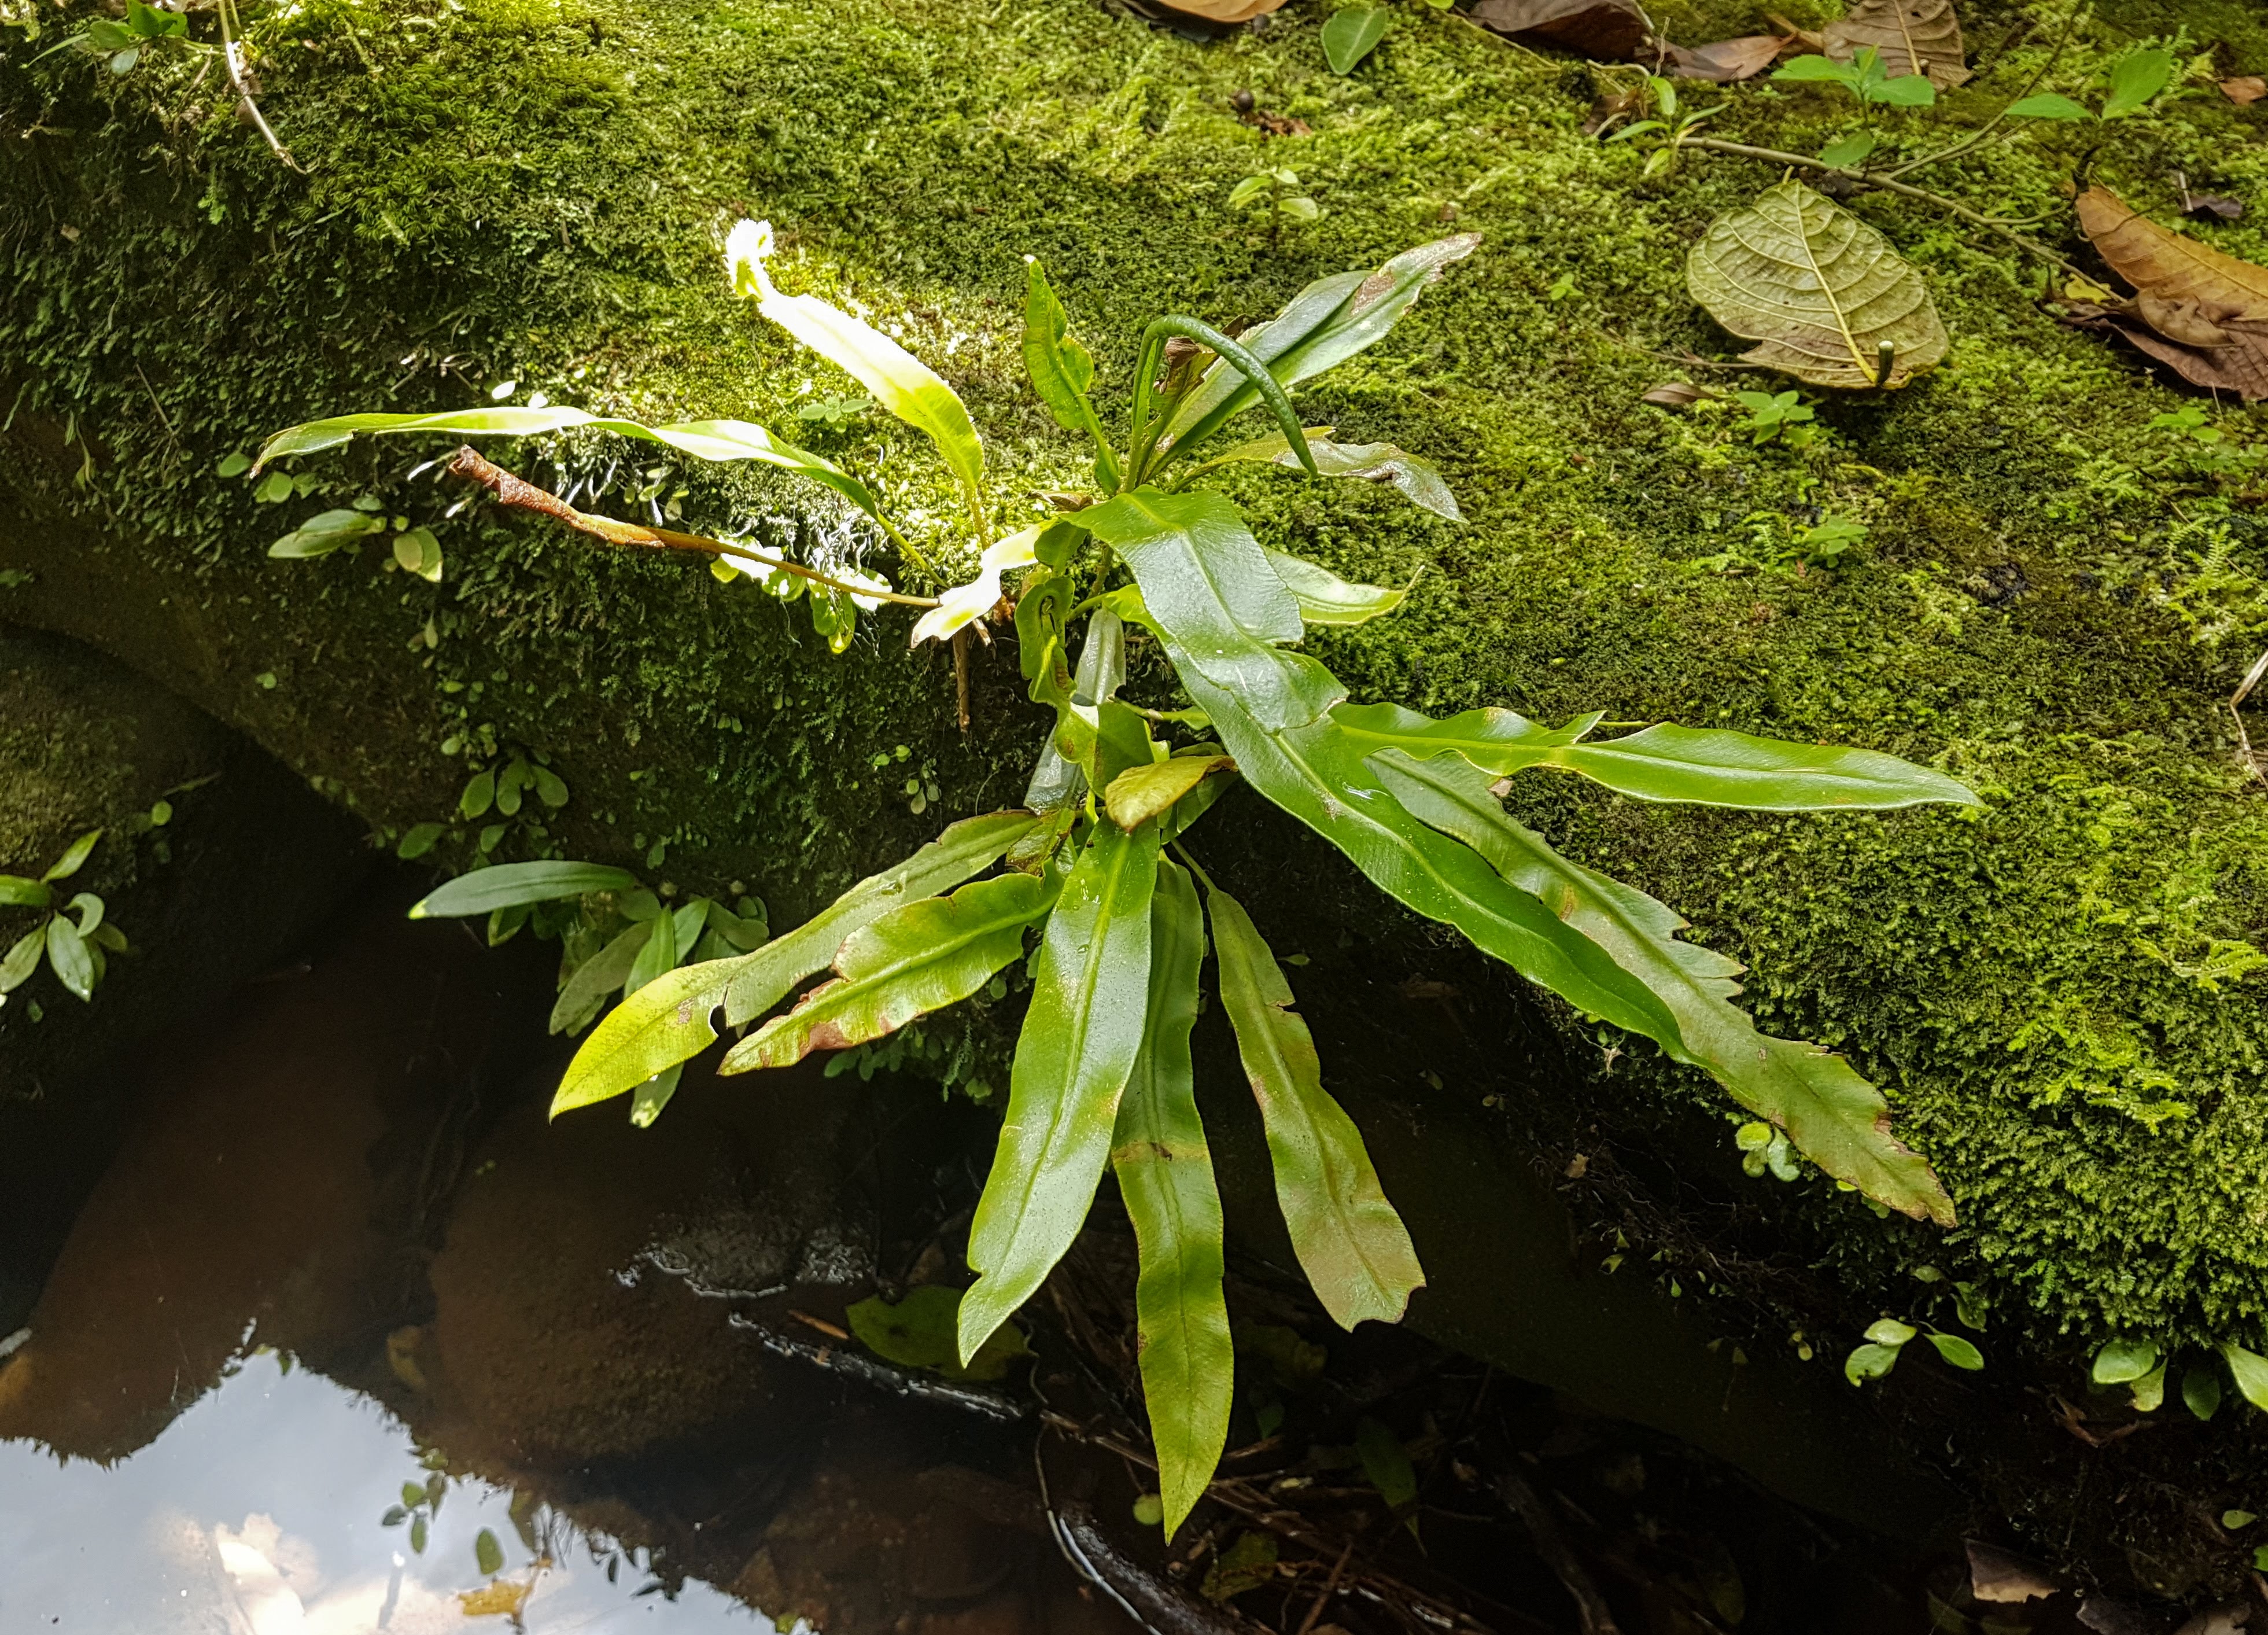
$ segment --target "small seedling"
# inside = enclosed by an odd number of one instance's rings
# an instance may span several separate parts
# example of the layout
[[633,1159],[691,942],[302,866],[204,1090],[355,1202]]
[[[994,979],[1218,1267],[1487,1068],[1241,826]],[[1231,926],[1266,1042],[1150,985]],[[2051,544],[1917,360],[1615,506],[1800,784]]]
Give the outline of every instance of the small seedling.
[[1863,1343],[1845,1359],[1845,1375],[1853,1386],[1886,1377],[1895,1367],[1905,1346],[1918,1334],[1926,1338],[1946,1363],[1965,1371],[1981,1371],[1985,1362],[1979,1350],[1965,1338],[1931,1329],[1926,1332],[1895,1318],[1884,1317],[1867,1328]]
[[1308,224],[1319,218],[1323,210],[1315,200],[1297,191],[1302,184],[1296,173],[1288,169],[1274,169],[1252,174],[1239,181],[1230,191],[1227,202],[1232,210],[1242,210],[1260,207],[1269,223],[1271,245],[1278,239],[1285,222]]
[[1653,138],[1653,145],[1642,169],[1642,178],[1652,178],[1667,171],[1674,161],[1675,151],[1705,121],[1721,110],[1723,104],[1704,109],[1683,109],[1674,81],[1661,76],[1648,76],[1647,92],[1653,115],[1617,130],[1605,139],[1610,143]]
[[107,969],[106,954],[128,952],[128,940],[115,925],[106,923],[104,900],[92,893],[79,892],[60,903],[57,883],[77,873],[105,832],[99,829],[84,833],[40,878],[0,873],[0,908],[23,906],[48,915],[20,936],[0,959],[0,1002],[37,972],[42,955],[62,985],[82,1001],[89,1000]]
[[1735,400],[1749,416],[1745,428],[1752,444],[1759,446],[1776,443],[1795,451],[1809,446],[1820,434],[1813,409],[1801,405],[1799,393],[1792,390],[1773,394],[1743,390],[1734,394]]
[[1862,107],[1924,107],[1935,105],[1936,87],[1925,74],[1891,76],[1883,66],[1878,51],[1870,47],[1859,50],[1851,63],[1838,63],[1821,55],[1797,56],[1776,70],[1771,77],[1776,82],[1837,84],[1845,87]]
[[2134,115],[2145,110],[2172,81],[2176,65],[2172,53],[2153,48],[2131,51],[2113,64],[2102,80],[2103,98],[2098,108],[2056,93],[2043,93],[2022,99],[2006,110],[2010,116],[2059,122],[2106,122]]

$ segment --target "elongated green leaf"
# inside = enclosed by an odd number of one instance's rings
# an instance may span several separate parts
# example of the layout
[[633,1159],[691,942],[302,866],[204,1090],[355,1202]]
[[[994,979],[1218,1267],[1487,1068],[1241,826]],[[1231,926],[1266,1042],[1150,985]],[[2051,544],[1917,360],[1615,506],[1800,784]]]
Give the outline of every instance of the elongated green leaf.
[[45,872],[41,878],[43,882],[51,882],[74,876],[87,859],[104,832],[100,828],[85,832],[76,838],[55,864]]
[[1119,487],[1121,468],[1088,394],[1094,378],[1093,359],[1086,349],[1069,334],[1066,316],[1037,258],[1027,258],[1027,291],[1022,353],[1035,391],[1063,430],[1086,432],[1095,445],[1097,484],[1107,493]]
[[541,409],[492,408],[422,415],[369,413],[338,416],[289,428],[269,438],[261,449],[254,471],[277,459],[319,452],[347,443],[356,433],[526,437],[584,427],[668,446],[707,461],[754,460],[792,472],[837,492],[866,514],[881,520],[875,497],[864,483],[821,457],[777,439],[762,426],[737,420],[703,420],[653,427],[562,406]]
[[659,1117],[676,1092],[681,1078],[683,1063],[670,1065],[634,1090],[630,1122],[636,1128],[649,1128]]
[[1019,873],[974,882],[946,896],[908,903],[876,919],[846,938],[835,961],[837,977],[806,994],[789,1013],[775,1018],[727,1054],[719,1071],[727,1074],[792,1064],[815,1049],[840,1049],[887,1035],[919,1016],[968,997],[1022,953],[1022,932],[1048,911],[1056,890],[1053,880]]
[[[1816,385],[1847,389],[1898,387],[1945,357],[1949,340],[1918,272],[1873,227],[1800,181],[1787,180],[1764,192],[1753,205],[1720,215],[1689,255],[1688,284],[1694,298],[1732,334],[1759,342],[1743,358]],[[1890,367],[1883,375],[1881,348],[1890,348]]]
[[2268,1410],[2268,1359],[2233,1343],[2222,1343],[2220,1349],[2239,1393],[2255,1408]]
[[279,559],[304,559],[324,556],[347,547],[356,540],[385,530],[385,519],[343,507],[321,512],[272,543],[267,555]]
[[[1435,468],[1391,444],[1347,445],[1327,441],[1327,431],[1309,433],[1307,446],[1320,476],[1349,478],[1390,485],[1420,507],[1454,522],[1465,519],[1451,491]],[[1299,470],[1298,457],[1281,431],[1224,451],[1206,461],[1207,467],[1228,463],[1266,463]]]
[[578,862],[534,862],[497,865],[472,871],[448,882],[412,906],[408,917],[417,918],[485,915],[496,910],[605,891],[627,892],[637,887],[636,875],[618,868]]
[[53,902],[53,892],[45,883],[22,876],[0,874],[0,906],[22,907],[41,910],[48,908]]
[[1755,810],[1805,811],[1896,808],[1926,802],[1979,805],[1973,792],[1950,777],[1896,757],[1861,749],[1800,744],[1722,730],[1660,725],[1618,740],[1584,741],[1599,716],[1585,716],[1559,729],[1544,729],[1508,711],[1482,708],[1436,721],[1392,704],[1337,707],[1333,718],[1351,734],[1378,748],[1395,748],[1420,760],[1452,752],[1500,777],[1538,766],[1578,772],[1628,796],[1654,801],[1715,805]]
[[[1183,667],[1182,683],[1211,719],[1241,774],[1260,793],[1331,841],[1373,882],[1416,912],[1454,926],[1485,952],[1565,998],[1580,1011],[1654,1038],[1674,1025],[1661,1002],[1588,939],[1562,924],[1535,898],[1508,885],[1476,852],[1416,820],[1381,787],[1363,760],[1372,747],[1351,737],[1330,717],[1287,732],[1270,732],[1244,710],[1240,700]],[[1169,653],[1180,659],[1171,633],[1163,633]]]
[[963,1296],[958,1341],[964,1363],[1038,1286],[1082,1226],[1109,1152],[1118,1104],[1143,1040],[1151,958],[1151,912],[1160,843],[1154,825],[1130,833],[1106,823],[1099,825],[1074,865],[1049,923],[1012,1072],[1010,1102],[995,1158],[972,1223],[966,1259],[980,1278]]
[[1347,1329],[1364,1320],[1399,1322],[1410,1293],[1426,1281],[1405,1228],[1381,1189],[1357,1128],[1322,1084],[1320,1064],[1307,1026],[1292,1010],[1293,996],[1278,964],[1240,902],[1212,887],[1207,905],[1218,960],[1220,994],[1236,1033],[1241,1057],[1263,1115],[1278,1200],[1299,1261],[1329,1315]]
[[1300,557],[1268,549],[1265,553],[1269,563],[1294,599],[1304,624],[1330,626],[1356,626],[1391,612],[1401,604],[1409,592],[1344,581],[1327,569]]
[[48,920],[44,935],[49,965],[64,987],[81,1000],[90,1000],[97,976],[94,955],[75,925],[60,913]]
[[1685,923],[1658,900],[1563,858],[1537,836],[1509,818],[1491,790],[1491,774],[1454,756],[1421,762],[1390,748],[1371,755],[1369,764],[1403,807],[1478,851],[1510,883],[1542,900],[1561,921],[1593,940],[1660,999],[1671,1013],[1671,1028],[1648,1034],[1674,1058],[1709,1070],[1738,1103],[1786,1130],[1795,1145],[1828,1174],[1910,1215],[1952,1225],[1952,1204],[1926,1163],[1891,1136],[1888,1106],[1875,1088],[1842,1060],[1810,1043],[1764,1036],[1731,1001],[1741,967],[1719,954],[1675,939]]
[[983,457],[981,444],[963,403],[944,380],[893,340],[852,315],[814,296],[785,296],[771,283],[766,263],[772,248],[770,224],[742,222],[735,226],[727,243],[727,261],[737,291],[756,295],[760,312],[804,345],[850,374],[889,412],[929,437],[974,502],[981,501]]
[[[1481,238],[1468,232],[1403,252],[1370,276],[1353,271],[1332,276],[1307,286],[1274,319],[1240,337],[1240,345],[1265,364],[1275,379],[1287,387],[1329,370],[1383,338],[1420,293],[1446,267],[1472,253]],[[1259,394],[1235,371],[1217,361],[1175,411],[1164,439],[1177,454],[1194,450],[1233,416],[1259,401]]]
[[1137,1305],[1143,1388],[1159,1462],[1165,1536],[1170,1539],[1207,1486],[1225,1447],[1233,1400],[1233,1346],[1223,1295],[1224,1225],[1206,1136],[1195,1101],[1190,1037],[1199,1005],[1199,974],[1205,951],[1204,919],[1189,874],[1171,862],[1160,862],[1152,903],[1149,991],[1142,1043],[1120,1102],[1110,1159],[1139,1248]]
[[575,969],[560,993],[549,1020],[549,1032],[556,1034],[578,1032],[591,1021],[609,995],[624,986],[656,924],[649,921],[630,925]]
[[1231,502],[1216,493],[1169,493],[1146,487],[1086,510],[1079,519],[1094,536],[1116,549],[1136,577],[1152,622],[1174,633],[1176,664],[1235,694],[1263,725],[1278,729],[1314,720],[1344,692],[1327,673],[1274,644],[1298,640],[1304,630],[1297,604]]
[[910,858],[858,883],[812,920],[740,956],[680,968],[654,979],[607,1015],[578,1049],[552,1100],[551,1116],[625,1094],[671,1065],[696,1056],[718,1037],[710,1018],[721,1004],[734,1026],[769,1011],[800,981],[831,964],[846,937],[894,909],[953,887],[990,865],[1039,821],[1031,813],[1007,810],[956,822]]

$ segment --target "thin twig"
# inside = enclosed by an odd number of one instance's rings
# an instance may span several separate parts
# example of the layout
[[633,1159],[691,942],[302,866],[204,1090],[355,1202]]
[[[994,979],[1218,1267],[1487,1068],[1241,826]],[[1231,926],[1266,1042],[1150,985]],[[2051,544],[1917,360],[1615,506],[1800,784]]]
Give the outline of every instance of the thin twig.
[[1604,1599],[1559,1530],[1557,1521],[1535,1490],[1516,1473],[1508,1469],[1498,1474],[1495,1484],[1501,1497],[1524,1524],[1538,1550],[1574,1601],[1584,1635],[1621,1635],[1618,1627]]
[[1354,1551],[1356,1539],[1350,1536],[1330,1572],[1322,1588],[1310,1606],[1297,1631],[1297,1635],[1310,1635],[1324,1608],[1336,1591],[1343,1574]]
[[2264,651],[2228,702],[2239,740],[2244,763],[2252,775],[2264,784],[2268,784],[2268,771],[2264,771],[2253,750],[2241,715],[2241,706],[2255,688],[2268,673],[2268,651]]
[[626,523],[578,511],[560,497],[501,468],[468,446],[461,446],[446,468],[448,474],[469,480],[489,490],[500,505],[544,515],[575,529],[614,543],[644,549],[690,551],[747,560],[851,596],[924,608],[940,606],[937,599],[909,595],[847,582],[782,557],[746,546],[698,535]]
[[241,111],[247,114],[275,155],[291,169],[302,170],[263,117],[245,76],[243,51],[230,22],[234,9],[231,0],[221,0],[218,13],[223,38],[224,59],[232,85],[239,93]]
[[2085,9],[2092,0],[2076,0],[2066,17],[2064,27],[2049,55],[2021,91],[1968,139],[1950,148],[1921,158],[1883,172],[1885,179],[1898,178],[1914,170],[1962,155],[1977,146],[2007,118],[2011,109],[2019,102],[2029,97],[2052,70],[2072,35],[2080,11]]
[[954,633],[950,643],[954,669],[958,729],[965,735],[969,732],[971,723],[968,652],[968,627],[965,626]]
[[1749,145],[1711,137],[1686,137],[1680,145],[1845,176],[1858,186],[1885,190],[1934,206],[1993,233],[2075,277],[2080,270],[2051,249],[1997,224],[1991,218],[1954,201],[1890,178],[1848,171],[1808,156]]

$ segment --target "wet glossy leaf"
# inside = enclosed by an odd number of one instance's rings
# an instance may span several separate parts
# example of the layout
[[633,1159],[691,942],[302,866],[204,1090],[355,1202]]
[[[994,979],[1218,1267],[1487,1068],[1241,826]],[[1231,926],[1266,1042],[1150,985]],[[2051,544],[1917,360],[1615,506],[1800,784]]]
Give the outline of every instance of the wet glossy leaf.
[[1138,582],[1150,620],[1175,634],[1175,663],[1236,694],[1248,711],[1270,728],[1296,725],[1317,718],[1344,690],[1328,673],[1276,645],[1300,639],[1304,627],[1295,601],[1233,505],[1221,495],[1205,492],[1170,493],[1146,487],[1080,512],[1080,521],[1094,536],[1116,549]]
[[849,1327],[859,1342],[880,1356],[900,1366],[931,1370],[956,1381],[996,1381],[1005,1377],[1016,1359],[1030,1354],[1023,1333],[1012,1322],[997,1329],[964,1369],[957,1354],[958,1313],[961,1300],[961,1291],[938,1285],[924,1285],[909,1290],[895,1306],[874,1297],[851,1304],[845,1312]]
[[1826,26],[1822,36],[1827,55],[1839,62],[1850,63],[1869,47],[1877,52],[1883,72],[1892,77],[1925,76],[1938,89],[1954,89],[1973,77],[1966,67],[1962,35],[1952,0],[1854,0],[1846,16]]
[[1123,1095],[1111,1139],[1111,1163],[1138,1243],[1139,1268],[1136,1295],[1143,1392],[1159,1462],[1163,1525],[1169,1540],[1209,1484],[1225,1446],[1233,1401],[1233,1349],[1222,1289],[1225,1228],[1205,1133],[1195,1101],[1190,1039],[1199,1001],[1198,978],[1205,951],[1204,920],[1192,880],[1178,865],[1162,862],[1152,902],[1149,990],[1141,1046]]
[[95,955],[71,922],[59,913],[46,922],[45,939],[49,966],[63,986],[80,1000],[89,1000],[97,978]]
[[1979,1371],[1984,1367],[1984,1360],[1979,1349],[1967,1339],[1950,1334],[1933,1332],[1926,1337],[1945,1362],[1953,1366],[1968,1371]]
[[1270,549],[1265,552],[1268,562],[1287,590],[1291,592],[1305,625],[1356,626],[1395,610],[1407,596],[1407,589],[1395,589],[1345,581],[1329,571],[1300,557]]
[[1882,384],[1896,388],[1943,358],[1948,339],[1918,273],[1874,228],[1800,181],[1788,180],[1768,190],[1752,205],[1719,216],[1688,258],[1688,283],[1694,298],[1732,334],[1761,342],[1742,358],[1817,385],[1848,389],[1869,389],[1881,374],[1881,346],[1891,347],[1891,364]]
[[496,909],[571,897],[596,892],[627,892],[637,887],[637,876],[619,868],[578,862],[531,862],[497,865],[470,872],[443,885],[411,908],[408,917],[416,918],[485,915]]
[[603,1019],[573,1058],[552,1101],[551,1116],[627,1093],[670,1065],[695,1057],[718,1037],[710,1018],[721,1004],[733,1026],[767,1013],[800,981],[829,965],[850,934],[901,905],[946,891],[988,867],[1038,822],[1031,813],[1012,810],[958,821],[910,858],[860,882],[805,924],[769,941],[749,954],[674,969],[644,987]]
[[48,869],[41,877],[43,882],[51,882],[74,876],[86,861],[104,832],[100,828],[84,833],[75,839],[55,863]]
[[[347,443],[356,433],[525,437],[586,427],[666,446],[709,461],[752,460],[788,470],[837,492],[870,516],[879,516],[875,498],[865,484],[821,457],[778,440],[762,426],[737,420],[695,421],[656,427],[593,415],[580,409],[556,406],[542,409],[495,408],[432,414],[363,414],[338,416],[289,428],[269,438],[261,449],[254,469],[283,457],[320,452]],[[278,472],[269,482],[291,481]]]
[[[1275,318],[1239,337],[1239,342],[1285,388],[1325,372],[1382,339],[1426,286],[1449,265],[1472,253],[1480,242],[1479,235],[1469,233],[1440,239],[1403,253],[1370,275],[1353,272],[1334,275],[1309,284]],[[1224,361],[1216,361],[1173,415],[1163,442],[1177,453],[1192,451],[1235,416],[1261,401],[1256,388]]]
[[1970,790],[1941,774],[1877,752],[1763,739],[1731,731],[1661,725],[1623,738],[1601,741],[1584,740],[1596,717],[1583,718],[1565,729],[1543,729],[1508,711],[1478,710],[1436,721],[1390,704],[1337,707],[1333,717],[1351,733],[1421,759],[1450,751],[1500,777],[1538,766],[1575,771],[1638,799],[1787,812],[1895,808],[1923,803],[1980,804]]
[[1831,1175],[1910,1215],[1952,1225],[1953,1205],[1927,1164],[1891,1136],[1888,1107],[1876,1089],[1845,1062],[1811,1043],[1764,1036],[1732,1003],[1741,967],[1720,954],[1675,939],[1685,923],[1668,908],[1640,891],[1573,864],[1507,815],[1491,789],[1491,775],[1454,756],[1421,762],[1391,748],[1371,755],[1369,764],[1405,809],[1475,848],[1511,884],[1539,899],[1558,922],[1592,940],[1668,1008],[1667,1029],[1641,1028],[1675,1058],[1708,1069],[1739,1104],[1786,1130],[1798,1149]]
[[478,1571],[485,1576],[493,1576],[503,1570],[504,1555],[501,1546],[493,1532],[483,1527],[477,1535],[475,1543],[475,1565]]
[[970,1231],[966,1259],[980,1278],[965,1296],[960,1316],[960,1354],[966,1359],[1038,1286],[1082,1226],[1109,1152],[1117,1108],[1143,1038],[1151,954],[1151,910],[1159,848],[1158,832],[1152,825],[1130,834],[1107,823],[1098,825],[1065,881],[1042,944],[1030,1004],[1018,1040],[1005,1123]]
[[1241,1062],[1263,1114],[1278,1197],[1298,1259],[1327,1312],[1345,1329],[1366,1319],[1396,1322],[1425,1277],[1403,1223],[1382,1191],[1358,1129],[1322,1085],[1320,1063],[1307,1023],[1292,1011],[1293,995],[1275,959],[1241,905],[1215,888],[1207,898],[1222,998],[1235,1031]]
[[949,896],[910,902],[881,916],[846,938],[833,964],[837,977],[811,991],[786,1014],[775,1018],[728,1052],[719,1072],[731,1073],[790,1065],[814,1051],[840,1049],[885,1036],[921,1015],[969,997],[1023,953],[1023,932],[1049,910],[1055,891],[1053,880],[1017,873],[963,886]]
[[2139,1379],[2159,1365],[2159,1347],[2147,1342],[2121,1339],[2110,1342],[2099,1350],[2092,1362],[2091,1377],[2098,1384],[2120,1384]]
[[1095,447],[1097,485],[1108,493],[1119,486],[1121,468],[1089,396],[1094,377],[1093,358],[1086,348],[1068,333],[1067,319],[1036,257],[1027,260],[1027,291],[1022,352],[1034,388],[1063,430],[1086,432]]
[[742,222],[733,229],[726,253],[736,291],[755,295],[760,312],[805,346],[850,374],[890,413],[927,435],[960,481],[973,504],[981,498],[983,458],[980,441],[962,401],[939,376],[879,330],[815,296],[784,296],[771,282],[766,264],[772,246],[770,224]]
[[1329,17],[1322,32],[1322,42],[1327,62],[1333,72],[1344,76],[1351,73],[1383,39],[1390,17],[1384,6],[1352,5],[1342,7]]
[[1179,756],[1132,767],[1116,775],[1105,791],[1105,802],[1112,821],[1121,828],[1131,829],[1168,810],[1211,774],[1233,768],[1233,762],[1226,755]]

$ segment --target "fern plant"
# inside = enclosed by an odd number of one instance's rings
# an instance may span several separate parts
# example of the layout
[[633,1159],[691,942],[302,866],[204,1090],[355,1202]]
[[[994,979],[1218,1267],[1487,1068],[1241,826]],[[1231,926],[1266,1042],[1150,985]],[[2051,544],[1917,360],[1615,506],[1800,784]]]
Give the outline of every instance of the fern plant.
[[[1336,1322],[1396,1321],[1425,1273],[1351,1121],[1331,1097],[1286,976],[1244,907],[1189,855],[1183,837],[1237,781],[1323,835],[1388,895],[1458,932],[1572,1005],[1704,1070],[1830,1175],[1908,1214],[1950,1223],[1951,1204],[1926,1164],[1892,1138],[1882,1097],[1845,1063],[1812,1044],[1763,1036],[1734,1004],[1736,964],[1675,936],[1684,922],[1646,894],[1567,860],[1504,811],[1500,779],[1573,772],[1631,798],[1790,812],[1976,803],[1958,782],[1887,755],[1666,725],[1599,740],[1596,712],[1552,728],[1495,708],[1434,719],[1390,703],[1355,703],[1329,669],[1295,647],[1309,625],[1351,625],[1389,613],[1401,597],[1261,545],[1227,497],[1194,483],[1221,465],[1256,461],[1386,482],[1445,518],[1459,512],[1439,473],[1395,446],[1340,445],[1296,416],[1288,392],[1374,344],[1477,238],[1454,236],[1314,284],[1239,341],[1189,317],[1161,317],[1144,332],[1120,441],[1094,401],[1095,371],[1036,261],[1029,265],[1022,349],[1035,389],[1062,427],[1092,443],[1096,495],[1075,512],[992,539],[981,441],[958,394],[893,341],[821,299],[782,294],[769,275],[770,228],[743,222],[727,245],[734,289],[932,442],[954,475],[982,559],[975,578],[935,599],[911,596],[725,542],[585,516],[461,450],[456,465],[516,502],[612,540],[689,547],[818,582],[812,594],[919,603],[913,641],[957,640],[1009,597],[1028,696],[1050,714],[1022,806],[957,821],[909,858],[854,887],[812,920],[745,952],[655,973],[599,1022],[565,1072],[554,1115],[650,1088],[718,1039],[716,1015],[741,1034],[719,1071],[744,1073],[870,1042],[976,993],[1038,940],[1004,1127],[970,1232],[957,1340],[965,1363],[1037,1288],[1079,1230],[1105,1168],[1114,1169],[1138,1236],[1140,1366],[1170,1533],[1202,1494],[1226,1443],[1233,1357],[1222,1292],[1223,1221],[1196,1100],[1189,1042],[1207,953],[1263,1119],[1278,1198],[1302,1268]],[[363,414],[291,429],[269,441],[261,460],[334,446],[359,431],[525,434],[584,423],[666,444],[703,459],[760,459],[821,482],[914,551],[856,476],[746,422],[700,422],[654,429],[567,409],[490,409],[423,416]],[[1147,630],[1170,662],[1189,707],[1161,712],[1123,700],[1126,627]],[[1266,436],[1231,442],[1231,427],[1256,408],[1275,423]]]

